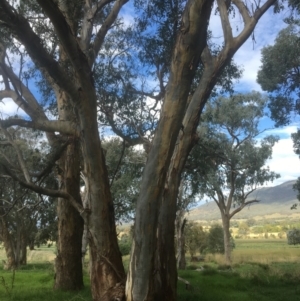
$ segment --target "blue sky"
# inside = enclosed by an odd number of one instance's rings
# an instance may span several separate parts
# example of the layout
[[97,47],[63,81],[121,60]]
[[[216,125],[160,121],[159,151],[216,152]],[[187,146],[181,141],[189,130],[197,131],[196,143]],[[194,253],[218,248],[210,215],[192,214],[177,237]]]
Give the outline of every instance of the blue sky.
[[[242,77],[235,86],[236,91],[243,92],[249,92],[253,90],[263,92],[260,86],[256,81],[257,73],[261,64],[261,49],[265,46],[272,45],[279,31],[286,26],[282,19],[288,16],[288,12],[285,11],[278,15],[274,15],[272,11],[268,11],[261,19],[255,30],[255,42],[254,44],[251,38],[239,49],[234,58],[236,63],[243,66],[244,71]],[[267,165],[274,171],[282,175],[280,178],[271,183],[266,184],[265,186],[274,186],[289,180],[296,179],[300,174],[300,160],[293,150],[293,144],[291,138],[291,134],[297,131],[297,127],[299,123],[295,117],[289,126],[269,130],[264,133],[266,135],[271,134],[280,136],[280,141],[274,146],[272,159],[268,161]],[[261,128],[270,128],[274,127],[274,123],[270,119],[266,118],[261,123]]]

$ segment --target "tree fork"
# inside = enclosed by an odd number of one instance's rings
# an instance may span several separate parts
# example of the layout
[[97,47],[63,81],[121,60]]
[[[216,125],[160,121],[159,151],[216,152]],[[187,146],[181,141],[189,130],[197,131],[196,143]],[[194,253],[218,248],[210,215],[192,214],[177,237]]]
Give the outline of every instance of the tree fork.
[[[217,57],[213,57],[207,46],[203,52],[201,58],[204,65],[204,72],[196,90],[189,103],[182,123],[184,131],[180,131],[176,148],[174,151],[171,163],[169,167],[169,176],[166,183],[166,190],[163,195],[162,204],[160,212],[160,219],[169,222],[159,223],[157,227],[166,227],[166,230],[160,229],[159,233],[169,234],[174,232],[176,212],[175,208],[178,194],[178,189],[182,172],[189,154],[198,139],[196,131],[202,111],[207,101],[212,90],[225,67],[239,48],[247,39],[251,34],[260,18],[276,0],[269,0],[254,12],[254,16],[250,17],[248,12],[241,0],[232,0],[242,15],[245,25],[244,29],[237,37],[233,37],[227,14],[227,10],[224,2],[218,1],[222,23],[225,45],[223,49]],[[161,286],[167,287],[172,283],[171,287],[175,288],[176,279],[174,274],[170,279],[163,276],[166,269],[171,271],[174,269],[172,265],[174,261],[162,256],[159,260],[155,261],[160,265],[156,267],[161,276],[159,279],[168,279],[168,281]],[[163,241],[157,244],[167,248],[160,250],[161,254],[169,253],[174,254],[176,253],[169,249],[174,247],[174,241],[173,237],[164,237],[160,234],[159,239]],[[164,241],[170,241],[166,245]],[[165,300],[169,300],[167,295]]]
[[[213,1],[197,0],[199,1],[188,1],[182,20],[181,30],[178,36],[174,51],[171,67],[170,77],[165,97],[161,115],[161,119],[148,158],[144,171],[141,186],[141,193],[137,202],[136,217],[134,234],[134,238],[129,269],[126,286],[126,293],[127,301],[146,301],[155,300],[165,289],[164,285],[157,287],[159,281],[154,280],[156,272],[155,261],[160,259],[155,257],[155,248],[157,245],[156,233],[158,225],[158,214],[159,210],[168,168],[175,145],[178,134],[182,124],[182,120],[187,101],[189,91],[200,59],[200,55],[206,44],[208,20],[209,20]],[[171,298],[176,298],[176,293],[173,292]],[[176,263],[173,259],[173,263],[176,269]]]

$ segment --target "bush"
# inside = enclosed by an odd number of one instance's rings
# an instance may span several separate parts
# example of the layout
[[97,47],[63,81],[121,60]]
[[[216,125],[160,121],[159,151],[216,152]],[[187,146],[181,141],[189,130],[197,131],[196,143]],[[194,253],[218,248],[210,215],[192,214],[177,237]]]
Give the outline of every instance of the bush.
[[[217,224],[216,224],[211,227],[209,232],[207,242],[208,240],[208,251],[214,254],[215,253],[219,253],[224,254],[225,251],[224,246],[224,232],[223,227]],[[233,239],[231,236],[231,249],[233,249],[235,248],[235,244]]]
[[119,243],[119,248],[122,255],[122,256],[129,255],[131,250],[131,246],[132,244],[131,240],[129,236],[125,234],[126,235],[122,235],[122,236],[118,243]]
[[207,243],[207,234],[204,230],[202,226],[197,223],[193,222],[188,222],[185,228],[185,242],[188,250],[192,258],[194,257],[198,250],[201,254],[205,250]]
[[300,244],[300,229],[295,229],[294,227],[294,229],[287,231],[287,237],[288,243],[289,245],[293,245]]

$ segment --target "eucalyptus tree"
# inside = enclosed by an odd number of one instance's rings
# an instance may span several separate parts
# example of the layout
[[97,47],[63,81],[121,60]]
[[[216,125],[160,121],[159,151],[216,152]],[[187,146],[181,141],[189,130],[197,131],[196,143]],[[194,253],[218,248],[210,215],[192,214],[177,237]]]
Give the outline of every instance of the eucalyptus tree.
[[[11,269],[17,268],[22,264],[26,264],[27,260],[27,246],[33,241],[38,229],[41,229],[41,219],[44,213],[41,214],[42,207],[46,207],[48,202],[43,197],[28,189],[23,187],[16,181],[10,178],[5,172],[5,168],[1,168],[0,172],[1,190],[0,210],[1,228],[1,234],[4,244],[7,256],[7,261],[6,268]],[[37,147],[38,142],[40,135],[38,132],[32,133],[25,129],[19,127],[9,128],[9,131],[1,131],[0,146],[0,157],[5,159],[9,166],[14,169],[14,172],[18,174],[22,173],[22,161],[18,159],[22,155],[22,160],[26,161],[29,172],[33,173],[37,171],[38,166],[43,165],[43,155]],[[42,185],[46,184],[44,180]],[[47,182],[51,181],[50,177]],[[18,151],[22,150],[22,154]]]
[[[146,283],[133,293],[137,299],[151,291],[157,299],[166,300],[174,300],[176,296],[176,282],[177,278],[175,253],[173,240],[174,234],[174,222],[176,215],[176,207],[178,192],[180,186],[181,176],[189,153],[199,138],[196,132],[200,116],[205,105],[217,84],[222,83],[222,76],[234,55],[239,48],[252,33],[261,16],[274,4],[275,11],[279,9],[277,1],[267,1],[258,4],[253,2],[254,11],[249,12],[246,1],[232,1],[228,2],[216,1],[216,13],[219,14],[222,26],[223,44],[216,49],[209,40],[210,32],[204,25],[211,19],[210,14],[213,8],[206,7],[214,3],[203,2],[201,10],[196,2],[190,7],[195,12],[199,11],[199,19],[203,21],[200,33],[204,35],[197,35],[197,39],[207,39],[202,52],[196,52],[193,57],[192,62],[199,62],[200,72],[196,72],[188,92],[185,96],[185,104],[178,111],[183,110],[184,114],[181,123],[177,124],[180,128],[169,167],[167,158],[160,155],[161,169],[162,175],[166,176],[166,181],[157,203],[150,203],[155,213],[154,218],[159,211],[158,219],[148,220],[147,211],[142,211],[142,207],[146,204],[142,201],[137,203],[137,211],[136,222],[139,226],[135,228],[135,238],[139,237],[148,230],[152,232],[147,226],[157,224],[157,240],[154,283]],[[156,241],[156,236],[151,236],[148,242],[137,239],[133,247],[129,276],[127,280],[127,297],[129,293],[133,301],[130,279],[135,272],[138,276],[137,280],[150,277],[152,265],[145,261],[153,251],[153,241]],[[176,41],[172,59],[170,63],[169,79],[164,89],[158,89],[157,96],[164,92],[164,103],[159,124],[169,116],[174,108],[174,103],[170,108],[165,104],[168,97],[168,91],[183,91],[175,76],[184,73],[175,68],[179,58],[179,46],[181,41],[187,43],[193,39],[184,34],[182,28]],[[234,33],[231,26],[231,14],[241,13],[243,24],[238,32]],[[192,13],[186,15],[186,8],[182,16],[183,24],[188,24],[189,32],[192,32]],[[158,129],[152,143],[151,151],[155,152],[155,146],[161,145],[158,139]],[[170,133],[164,133],[160,137],[169,137]],[[179,99],[176,92],[171,98]],[[146,165],[143,180],[148,172]],[[138,255],[134,255],[134,248],[137,248]],[[164,68],[155,69],[157,74]],[[191,46],[185,46],[190,52]],[[159,178],[156,182],[161,182],[163,178]],[[140,263],[137,270],[136,262]],[[185,23],[187,15],[189,22]],[[147,11],[152,12],[146,5]],[[163,200],[160,206],[159,199]],[[145,246],[143,250],[139,246]],[[172,85],[174,79],[176,84]],[[139,269],[143,269],[142,274]],[[168,165],[168,171],[165,170]]]
[[[271,112],[271,116],[277,126],[283,126],[288,124],[300,115],[300,107],[299,103],[300,95],[300,75],[299,71],[300,65],[300,7],[298,1],[290,0],[289,4],[293,11],[290,17],[286,19],[287,27],[279,32],[274,44],[264,47],[262,51],[262,65],[258,73],[257,80],[263,89],[269,93],[270,99],[269,107]],[[300,131],[298,128],[297,132],[292,134],[295,153],[299,155],[300,135]],[[300,180],[299,178],[294,186],[294,190],[300,191]],[[297,204],[291,207],[296,208]]]
[[291,21],[289,25],[278,34],[274,45],[267,46],[262,49],[262,65],[258,73],[257,80],[261,87],[270,94],[270,102],[269,107],[272,113],[271,117],[276,121],[276,125],[280,126],[288,124],[293,118],[294,114],[299,114],[300,112],[299,100],[300,94],[300,76],[299,72],[300,62],[300,18],[297,22]]
[[[91,287],[94,300],[111,300],[123,297],[125,273],[117,243],[114,210],[108,175],[99,135],[97,109],[99,108],[114,121],[116,117],[116,103],[107,107],[106,102],[116,95],[119,101],[123,94],[97,88],[96,65],[101,61],[107,62],[102,52],[108,34],[115,34],[114,27],[119,21],[117,17],[126,0],[106,1],[79,1],[52,0],[23,1],[19,2],[0,0],[0,20],[2,37],[7,37],[7,46],[16,42],[19,49],[24,48],[35,65],[56,94],[58,109],[69,108],[60,120],[49,120],[34,101],[23,93],[24,89],[12,84],[12,79],[3,74],[6,90],[2,93],[2,97],[12,97],[30,117],[21,121],[13,119],[1,121],[3,128],[15,124],[38,128],[53,136],[57,131],[70,141],[79,141],[83,164],[82,171],[87,181],[88,200],[86,208],[82,206],[76,196],[65,190],[52,190],[37,186],[29,175],[17,178],[4,162],[7,173],[28,188],[34,189],[38,192],[68,200],[81,215],[88,227],[91,256]],[[134,240],[126,286],[126,300],[176,300],[176,265],[173,244],[177,194],[182,170],[189,152],[197,139],[196,130],[202,110],[218,80],[235,53],[251,34],[262,15],[277,1],[269,0],[258,3],[254,1],[250,11],[247,1],[235,0],[225,2],[218,0],[180,1],[182,9],[177,12],[182,17],[169,36],[176,37],[171,44],[170,61],[164,67],[159,61],[149,74],[158,71],[159,86],[162,92],[155,95],[162,100],[159,122],[154,122],[156,129],[151,146],[145,138],[141,139],[148,144],[148,156],[141,182],[141,192],[137,200]],[[208,40],[208,26],[214,2],[221,20],[225,43],[216,51],[210,47]],[[133,85],[124,85],[124,76],[113,75],[118,84],[128,88],[123,96],[131,97],[133,91],[139,96],[143,106],[147,93]],[[147,122],[136,126],[136,121],[129,120],[125,128],[125,134],[134,129],[134,137],[139,137],[148,133]],[[243,28],[234,36],[230,23],[230,16],[236,12],[240,12],[244,24]],[[42,23],[45,33],[36,30],[32,22],[32,11]],[[171,11],[178,2],[169,0],[162,11]],[[36,10],[23,12],[21,5],[32,3]],[[69,166],[77,166],[75,156],[72,152],[67,158],[73,159]],[[158,2],[147,2],[146,9],[155,7]],[[56,33],[52,41],[47,33],[49,29]],[[200,61],[203,67],[202,73],[196,77]],[[151,19],[150,26],[156,27],[156,21]],[[135,106],[128,105],[128,110],[135,110]],[[166,67],[169,73],[163,73]]]
[[205,112],[202,116],[203,120],[199,129],[199,134],[201,138],[197,146],[193,149],[190,160],[193,167],[191,179],[194,181],[194,189],[199,191],[204,195],[215,202],[220,211],[224,230],[224,243],[225,257],[228,264],[231,263],[230,221],[232,217],[249,205],[260,201],[251,195],[257,188],[265,183],[276,179],[279,175],[272,171],[266,166],[267,160],[271,158],[273,145],[278,141],[277,137],[270,135],[258,140],[258,136],[265,130],[260,130],[259,125],[260,120],[264,117],[264,110],[266,106],[267,99],[256,92],[246,94],[238,94],[228,98],[220,97],[206,106]]

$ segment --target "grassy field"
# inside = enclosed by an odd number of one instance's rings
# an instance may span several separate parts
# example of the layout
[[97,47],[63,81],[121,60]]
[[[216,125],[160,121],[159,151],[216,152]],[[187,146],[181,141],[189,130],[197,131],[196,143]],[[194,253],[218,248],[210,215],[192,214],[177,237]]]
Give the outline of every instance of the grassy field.
[[[226,266],[221,255],[207,254],[205,262],[193,263],[188,262],[187,270],[179,272],[179,276],[190,282],[190,286],[186,290],[186,285],[182,282],[178,282],[178,301],[251,301],[255,300],[264,301],[300,301],[300,246],[288,246],[285,240],[236,240],[236,248],[233,252],[233,265],[231,269]],[[55,256],[54,248],[43,247],[34,251],[30,251],[28,255],[28,265],[14,273],[5,271],[0,267],[0,301],[49,301],[53,300],[62,301],[92,301],[87,273],[84,278],[85,289],[79,292],[73,293],[53,291],[53,260]],[[4,252],[0,249],[0,259],[4,259]],[[124,257],[124,264],[128,264],[128,258]]]

